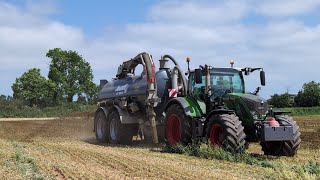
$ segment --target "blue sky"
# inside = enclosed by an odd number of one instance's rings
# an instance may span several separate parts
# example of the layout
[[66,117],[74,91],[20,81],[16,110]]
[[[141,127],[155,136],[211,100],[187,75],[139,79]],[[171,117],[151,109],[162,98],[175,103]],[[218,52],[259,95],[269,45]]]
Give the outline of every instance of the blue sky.
[[157,1],[151,0],[129,1],[122,0],[118,1],[110,1],[94,0],[89,3],[86,1],[81,1],[71,0],[67,1],[63,0],[59,0],[59,4],[60,12],[52,17],[66,24],[82,28],[87,35],[94,35],[98,34],[104,30],[107,26],[114,25],[120,26],[129,23],[134,23],[143,22],[145,19],[145,10],[147,10]]
[[[76,50],[91,64],[95,78],[96,84],[101,79],[111,79],[115,75],[117,66],[123,61],[128,59],[143,51],[150,52],[156,61],[164,54],[170,54],[180,61],[182,67],[186,69],[185,57],[190,55],[192,67],[207,63],[216,66],[229,66],[229,60],[234,59],[237,67],[253,66],[264,67],[267,75],[267,86],[262,89],[261,95],[266,98],[275,93],[285,93],[288,89],[290,93],[297,93],[305,82],[314,81],[320,81],[319,65],[320,29],[319,23],[320,15],[320,1],[308,0],[267,0],[258,1],[248,0],[228,1],[190,0],[177,0],[103,1],[94,0],[90,1],[62,0],[0,0],[0,94],[12,95],[11,86],[15,79],[28,69],[35,67],[40,68],[43,75],[47,76],[49,60],[44,56],[48,50],[57,47],[69,50]],[[248,91],[253,91],[259,84],[258,72],[246,78]]]

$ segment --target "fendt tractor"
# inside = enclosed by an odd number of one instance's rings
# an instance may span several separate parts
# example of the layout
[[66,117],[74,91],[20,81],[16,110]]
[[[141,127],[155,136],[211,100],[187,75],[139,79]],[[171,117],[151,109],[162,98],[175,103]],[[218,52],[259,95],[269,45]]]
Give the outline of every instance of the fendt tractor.
[[[286,156],[294,156],[300,146],[300,136],[299,127],[292,117],[286,115],[287,112],[272,110],[264,99],[258,96],[259,88],[253,93],[245,93],[244,75],[248,75],[255,71],[260,71],[261,86],[265,86],[265,73],[262,68],[233,68],[233,60],[230,68],[217,68],[207,65],[190,70],[189,65],[190,58],[187,58],[188,70],[185,74],[180,68],[176,60],[168,54],[161,57],[159,70],[157,72],[151,55],[147,53],[142,53],[125,62],[119,66],[117,76],[111,81],[101,80],[101,90],[98,95],[98,108],[95,114],[94,127],[97,141],[114,144],[131,142],[134,136],[139,137],[143,140],[152,139],[153,143],[163,141],[171,145],[192,143],[193,139],[203,139],[212,144],[233,152],[241,152],[245,150],[249,142],[260,142],[265,155]],[[143,65],[143,72],[139,74],[134,74],[138,65]]]

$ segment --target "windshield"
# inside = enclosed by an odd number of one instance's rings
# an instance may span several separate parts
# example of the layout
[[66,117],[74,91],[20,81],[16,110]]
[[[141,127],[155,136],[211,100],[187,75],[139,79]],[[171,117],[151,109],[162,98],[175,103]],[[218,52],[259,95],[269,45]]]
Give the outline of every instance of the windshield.
[[243,80],[240,75],[239,72],[233,69],[229,69],[225,68],[227,69],[212,69],[211,74],[211,87],[213,99],[217,97],[219,97],[226,93],[244,93]]
[[[229,68],[213,68],[211,71],[211,89],[212,94],[211,99],[214,100],[215,98],[220,97],[226,93],[244,93],[244,90],[242,74],[240,74],[237,70]],[[206,76],[203,72],[202,77],[202,83],[198,84],[195,83],[194,78],[194,73],[192,73],[191,76],[191,83],[189,84],[190,92],[198,99],[203,99],[203,95],[205,88],[205,82]]]

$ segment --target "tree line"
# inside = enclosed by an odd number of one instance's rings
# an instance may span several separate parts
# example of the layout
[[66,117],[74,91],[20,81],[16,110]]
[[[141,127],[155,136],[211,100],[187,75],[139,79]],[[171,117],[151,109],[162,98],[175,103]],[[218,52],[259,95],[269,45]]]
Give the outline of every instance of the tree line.
[[[13,97],[6,97],[2,95],[0,98],[1,102],[15,102],[20,101],[24,104],[31,107],[47,107],[60,105],[64,103],[69,103],[75,100],[80,103],[87,104],[93,104],[96,100],[96,95],[99,89],[99,88],[93,81],[93,76],[90,64],[80,55],[75,51],[67,50],[63,50],[59,48],[55,48],[48,51],[46,55],[50,60],[49,71],[47,79],[41,75],[40,70],[41,69],[35,68],[30,69],[17,78],[16,79],[12,86],[13,93]],[[287,93],[281,94],[275,94],[268,100],[269,104],[277,108],[290,107],[307,107],[320,106],[320,83],[313,81],[305,83],[302,88],[294,98],[291,98],[291,95]]]
[[56,106],[65,103],[72,102],[76,99],[79,103],[94,103],[96,95],[98,91],[98,86],[93,81],[93,76],[90,64],[80,55],[75,51],[68,50],[63,50],[59,48],[55,48],[48,51],[46,55],[51,61],[50,61],[48,77],[46,78],[41,75],[40,69],[34,68],[30,69],[17,78],[16,79],[12,86],[13,94],[13,99],[22,101],[25,105],[33,107],[33,106],[42,107]]
[[298,93],[292,100],[291,95],[287,93],[281,94],[273,94],[268,102],[275,107],[279,108],[290,107],[309,107],[320,106],[320,83],[314,82],[316,81],[310,81],[312,82],[305,83],[302,88]]

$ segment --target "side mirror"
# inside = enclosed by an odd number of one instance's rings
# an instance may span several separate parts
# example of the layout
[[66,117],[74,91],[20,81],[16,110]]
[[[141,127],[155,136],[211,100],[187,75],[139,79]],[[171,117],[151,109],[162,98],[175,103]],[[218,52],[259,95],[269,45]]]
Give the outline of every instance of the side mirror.
[[265,86],[265,73],[262,69],[262,71],[260,71],[260,77],[261,85],[264,86]]
[[195,69],[195,83],[197,84],[201,84],[202,82],[202,74],[201,69]]

